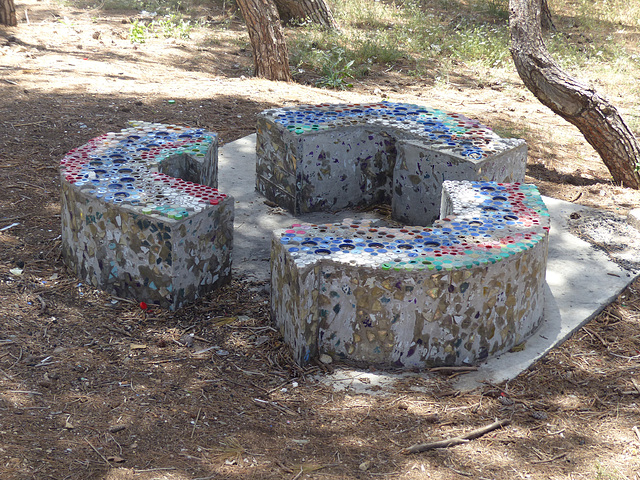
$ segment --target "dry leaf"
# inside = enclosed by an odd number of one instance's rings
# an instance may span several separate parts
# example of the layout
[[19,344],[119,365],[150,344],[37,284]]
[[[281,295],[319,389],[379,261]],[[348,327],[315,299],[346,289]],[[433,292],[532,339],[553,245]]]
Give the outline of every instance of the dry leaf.
[[223,326],[234,322],[239,319],[237,318],[239,317],[219,317],[215,319],[214,318],[213,322],[215,326]]
[[294,471],[301,472],[304,474],[313,473],[311,472],[317,471],[330,466],[333,466],[333,464],[324,465],[314,464],[295,464],[292,468]]

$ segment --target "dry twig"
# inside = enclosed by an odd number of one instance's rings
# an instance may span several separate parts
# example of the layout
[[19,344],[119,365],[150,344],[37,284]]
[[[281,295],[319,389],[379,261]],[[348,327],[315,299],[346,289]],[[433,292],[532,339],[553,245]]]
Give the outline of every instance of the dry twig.
[[505,419],[493,423],[484,427],[472,431],[464,435],[439,441],[413,445],[402,450],[400,453],[405,454],[410,454],[419,453],[438,448],[446,448],[461,444],[480,437],[492,431],[503,427],[509,425],[512,421]]
[[87,438],[84,438],[85,442],[102,458],[107,465],[111,467],[112,465],[107,458],[102,455],[91,443]]
[[199,408],[196,419],[195,420],[191,434],[191,438],[193,438],[201,412],[201,408]]
[[605,348],[608,348],[608,344],[597,332],[589,330],[588,328],[584,327],[582,327],[583,330],[593,338],[597,338],[602,344]]

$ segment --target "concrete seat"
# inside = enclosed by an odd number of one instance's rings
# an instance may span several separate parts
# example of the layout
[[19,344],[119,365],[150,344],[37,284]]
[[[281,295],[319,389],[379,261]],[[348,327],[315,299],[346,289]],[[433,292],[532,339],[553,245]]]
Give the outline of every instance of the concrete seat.
[[70,152],[61,160],[62,206],[62,250],[64,260],[80,279],[95,287],[119,296],[175,309],[195,300],[229,279],[231,274],[234,204],[233,198],[217,190],[217,136],[202,129],[133,121],[131,127],[116,133],[105,134]]
[[535,186],[489,182],[444,181],[441,218],[431,227],[390,228],[351,219],[328,225],[297,224],[286,230],[275,232],[272,250],[272,310],[274,318],[299,363],[303,364],[323,354],[358,364],[389,366],[406,368],[476,364],[490,356],[500,354],[525,340],[538,326],[542,320],[548,244],[549,214]]
[[266,110],[257,117],[257,190],[295,215],[318,211],[338,211],[344,208],[382,203],[391,204],[394,219],[412,225],[428,225],[437,219],[443,180],[491,181],[512,183],[524,181],[527,147],[522,139],[502,139],[487,127],[462,115],[410,104],[382,102],[367,104],[307,105]]

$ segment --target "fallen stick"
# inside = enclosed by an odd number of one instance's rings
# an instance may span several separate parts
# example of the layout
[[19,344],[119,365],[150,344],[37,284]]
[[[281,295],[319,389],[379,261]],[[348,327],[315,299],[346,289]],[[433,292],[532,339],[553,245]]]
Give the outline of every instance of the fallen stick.
[[12,125],[12,127],[16,127],[29,126],[42,124],[48,122],[45,120],[41,121],[33,122],[18,124]]
[[504,419],[493,423],[484,427],[472,431],[464,435],[430,443],[416,444],[401,450],[401,454],[412,454],[419,453],[438,448],[446,448],[465,443],[469,441],[480,437],[494,430],[501,428],[510,424],[510,420]]
[[107,465],[111,467],[112,465],[107,458],[102,455],[91,443],[87,438],[84,438],[85,442],[102,458]]

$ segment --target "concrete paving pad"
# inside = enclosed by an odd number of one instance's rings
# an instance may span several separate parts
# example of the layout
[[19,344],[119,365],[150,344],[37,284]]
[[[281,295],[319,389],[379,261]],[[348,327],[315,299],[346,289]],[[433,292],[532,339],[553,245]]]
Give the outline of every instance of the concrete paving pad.
[[[511,379],[531,366],[551,349],[565,341],[574,332],[592,319],[621,293],[634,279],[638,272],[614,262],[605,252],[571,233],[569,221],[572,215],[576,217],[593,209],[563,201],[543,197],[551,216],[551,222],[544,318],[541,326],[526,342],[521,351],[507,353],[483,363],[477,371],[460,376],[455,385],[462,390],[473,389],[485,382],[496,383]],[[269,206],[263,197],[256,192],[256,159],[254,134],[223,146],[219,152],[219,187],[222,192],[233,195],[236,201],[233,261],[233,276],[251,281],[268,281],[270,276],[269,266],[272,232],[298,222],[325,223],[337,222],[347,217],[376,216],[347,210],[337,213],[319,213],[295,217],[278,207]],[[322,381],[343,388],[347,385],[357,385],[365,389],[367,383],[349,381],[371,373],[341,366],[333,375],[323,377]],[[386,380],[384,372],[376,372],[377,385],[391,385],[403,375],[389,374]]]

